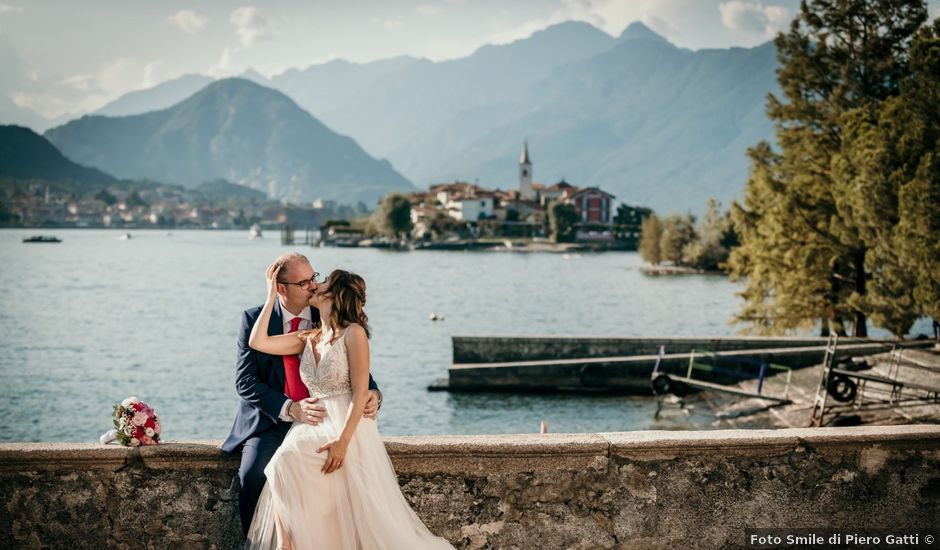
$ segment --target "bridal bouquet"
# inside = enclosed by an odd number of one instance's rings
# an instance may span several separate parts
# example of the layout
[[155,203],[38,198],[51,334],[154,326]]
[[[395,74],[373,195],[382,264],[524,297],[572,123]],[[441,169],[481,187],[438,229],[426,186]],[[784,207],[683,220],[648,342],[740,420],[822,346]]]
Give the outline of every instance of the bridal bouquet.
[[154,445],[159,443],[162,429],[160,419],[151,407],[136,397],[130,397],[114,406],[113,419],[115,429],[102,436],[102,442],[106,443],[105,439],[112,441],[116,439],[121,445],[128,446]]

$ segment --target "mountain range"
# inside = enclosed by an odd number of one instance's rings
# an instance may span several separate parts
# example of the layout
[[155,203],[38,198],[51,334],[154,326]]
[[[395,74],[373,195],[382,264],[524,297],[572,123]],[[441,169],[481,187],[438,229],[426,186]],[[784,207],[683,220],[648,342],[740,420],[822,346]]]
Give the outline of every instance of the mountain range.
[[98,188],[118,183],[114,177],[97,169],[79,165],[65,157],[47,140],[29,128],[13,125],[1,125],[0,130],[0,179],[9,180],[57,182],[81,186]]
[[[766,94],[775,90],[776,55],[771,42],[757,47],[689,51],[675,46],[639,22],[629,26],[615,38],[583,22],[565,22],[509,44],[484,46],[466,58],[436,62],[404,56],[357,65],[340,59],[264,78],[253,71],[242,76],[255,82],[241,91],[257,102],[272,101],[277,107],[250,114],[225,104],[240,95],[217,94],[208,76],[192,75],[126,95],[97,112],[132,119],[87,117],[50,131],[45,135],[71,158],[122,177],[168,178],[184,184],[222,177],[284,198],[299,199],[321,196],[346,202],[392,190],[456,180],[476,181],[485,186],[505,189],[517,186],[518,155],[523,139],[528,140],[536,180],[549,185],[563,179],[579,186],[599,186],[630,204],[649,206],[660,212],[703,212],[708,196],[727,204],[740,193],[747,176],[746,148],[774,134],[765,114]],[[348,155],[316,154],[334,131],[347,136]],[[285,132],[302,118],[304,131]],[[246,96],[237,103],[246,109]],[[387,158],[391,164],[367,157]]]
[[194,95],[166,109],[121,117],[87,116],[47,131],[44,135],[67,156],[80,163],[97,167],[121,178],[154,180],[194,187],[203,182],[219,178],[262,191],[269,196],[296,202],[308,202],[320,198],[350,204],[361,202],[372,206],[388,192],[414,190],[413,185],[394,170],[388,162],[371,158],[351,139],[333,132],[282,93],[247,80],[234,78],[212,82]]

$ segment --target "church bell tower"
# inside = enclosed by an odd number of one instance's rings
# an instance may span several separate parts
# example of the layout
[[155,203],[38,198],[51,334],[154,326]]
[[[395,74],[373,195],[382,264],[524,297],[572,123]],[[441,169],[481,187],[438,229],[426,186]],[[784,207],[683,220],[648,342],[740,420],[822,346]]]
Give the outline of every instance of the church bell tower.
[[527,141],[525,139],[520,157],[519,166],[519,194],[521,198],[528,200],[534,200],[535,194],[532,185],[532,165],[527,146]]

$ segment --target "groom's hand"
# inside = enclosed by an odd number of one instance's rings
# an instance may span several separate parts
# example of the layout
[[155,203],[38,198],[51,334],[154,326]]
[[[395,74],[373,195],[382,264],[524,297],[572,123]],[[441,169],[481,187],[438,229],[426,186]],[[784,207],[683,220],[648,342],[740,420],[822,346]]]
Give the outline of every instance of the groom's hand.
[[319,404],[319,398],[306,398],[299,401],[295,401],[290,408],[290,415],[297,421],[312,425],[316,425],[322,422],[326,414],[326,408],[321,404]]
[[369,390],[369,396],[364,408],[363,415],[365,418],[376,419],[381,399],[380,393],[376,390]]

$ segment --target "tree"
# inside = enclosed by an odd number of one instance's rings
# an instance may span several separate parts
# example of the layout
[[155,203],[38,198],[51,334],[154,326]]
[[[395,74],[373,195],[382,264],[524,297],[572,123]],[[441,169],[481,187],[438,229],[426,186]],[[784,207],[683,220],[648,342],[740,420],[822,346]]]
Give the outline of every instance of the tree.
[[660,244],[662,237],[662,225],[658,216],[653,213],[644,219],[641,225],[638,249],[642,259],[651,264],[658,265],[662,260],[662,256],[660,248]]
[[552,238],[556,243],[565,242],[573,242],[575,235],[575,225],[580,221],[574,206],[560,201],[556,201],[550,204],[548,209],[550,229]]
[[690,214],[684,215],[674,214],[669,216],[662,221],[662,230],[659,247],[660,249],[661,259],[672,262],[675,266],[684,265],[683,258],[685,249],[696,240],[697,236],[695,230],[695,218]]
[[869,293],[851,296],[851,304],[868,314],[874,323],[900,336],[906,334],[915,320],[922,315],[936,315],[940,305],[937,274],[940,270],[940,190],[940,166],[938,154],[940,139],[940,20],[920,31],[911,46],[909,58],[910,75],[903,81],[899,95],[888,99],[879,106],[864,106],[848,112],[842,117],[843,135],[842,150],[833,160],[833,174],[838,186],[855,191],[841,198],[841,208],[852,213],[855,226],[868,251],[866,258]]
[[729,250],[722,244],[728,240],[730,222],[728,217],[721,213],[720,203],[711,197],[708,202],[707,212],[701,221],[696,231],[697,239],[686,246],[683,251],[683,262],[699,269],[714,270],[722,269],[728,258]]
[[853,203],[870,199],[869,190],[859,189],[857,182],[834,175],[835,157],[842,152],[845,115],[856,108],[871,109],[899,93],[900,83],[909,73],[906,53],[914,33],[927,17],[923,2],[896,0],[817,0],[801,3],[801,11],[786,34],[779,34],[775,41],[779,60],[778,79],[784,98],[769,95],[768,116],[775,121],[779,155],[763,142],[750,150],[751,168],[743,205],[733,204],[732,215],[741,244],[731,255],[732,277],[747,283],[742,295],[747,303],[736,318],[763,332],[777,332],[810,325],[821,319],[824,333],[831,327],[844,333],[844,319],[851,319],[854,335],[866,336],[867,308],[870,276],[869,246],[861,233]]
[[653,213],[651,209],[644,207],[636,207],[621,203],[617,208],[616,212],[613,219],[613,231],[616,238],[620,240],[636,242],[641,231],[641,226],[644,220],[648,218]]
[[103,189],[94,195],[94,198],[104,203],[108,206],[112,206],[117,203],[117,198],[105,189]]
[[404,195],[396,193],[391,193],[383,198],[375,214],[376,218],[376,225],[379,231],[383,234],[397,239],[402,238],[408,235],[412,229],[411,212],[411,204],[409,198]]

